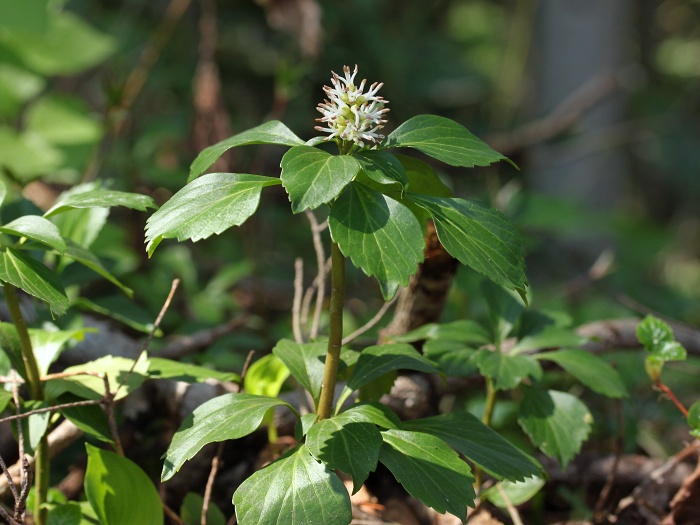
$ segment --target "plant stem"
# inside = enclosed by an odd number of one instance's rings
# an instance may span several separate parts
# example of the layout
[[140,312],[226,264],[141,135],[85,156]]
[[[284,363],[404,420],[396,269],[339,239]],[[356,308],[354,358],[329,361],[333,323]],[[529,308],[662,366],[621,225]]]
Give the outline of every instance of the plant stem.
[[344,294],[345,294],[345,259],[336,243],[332,243],[331,259],[332,263],[331,274],[330,320],[328,345],[321,391],[318,409],[318,420],[331,417],[342,343]]
[[482,421],[485,425],[490,427],[496,400],[496,389],[494,388],[493,379],[489,377],[486,377],[486,401],[484,413],[482,419]]
[[[5,299],[17,332],[28,385],[32,399],[42,401],[44,397],[43,389],[40,380],[40,374],[25,321],[21,311],[15,286],[5,282],[4,287]],[[49,482],[49,471],[50,467],[47,436],[45,434],[36,447],[35,454],[34,474],[36,496],[33,512],[35,525],[44,525],[47,520],[48,510],[44,507],[47,497]]]

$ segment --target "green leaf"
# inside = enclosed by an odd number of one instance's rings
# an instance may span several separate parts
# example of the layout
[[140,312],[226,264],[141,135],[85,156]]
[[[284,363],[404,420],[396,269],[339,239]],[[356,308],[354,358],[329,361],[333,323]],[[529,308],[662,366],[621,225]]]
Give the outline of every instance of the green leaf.
[[352,519],[351,507],[348,493],[340,479],[331,471],[312,457],[304,445],[300,445],[274,462],[256,472],[242,483],[234,494],[233,499],[238,520],[241,525],[277,525],[282,522],[288,525],[304,525],[314,523],[341,525],[349,524]]
[[67,242],[66,249],[63,255],[68,258],[85,266],[121,289],[129,298],[133,297],[133,291],[106,270],[98,258],[89,250],[69,239]]
[[476,166],[486,166],[497,161],[507,158],[495,151],[461,125],[449,119],[433,115],[420,115],[412,118],[402,124],[387,137],[384,147],[407,147],[414,148],[434,158],[453,166],[471,167]]
[[470,320],[458,320],[453,322],[443,323],[429,323],[407,333],[399,336],[392,336],[392,342],[414,342],[428,339],[431,340],[443,340],[466,343],[485,344],[492,342],[490,335],[486,329],[477,322]]
[[475,357],[475,361],[482,375],[489,377],[493,379],[496,390],[508,390],[517,386],[526,377],[531,377],[538,380],[542,375],[542,370],[538,362],[531,356],[505,354],[498,351],[493,351],[485,348],[478,351]]
[[157,208],[151,196],[114,190],[96,189],[77,193],[64,193],[59,200],[43,216],[48,217],[60,214],[73,209],[100,208],[108,208],[117,206],[121,206],[140,211],[145,211],[149,208]]
[[201,151],[190,167],[190,173],[188,179],[188,183],[203,173],[226,151],[234,147],[257,144],[270,144],[286,146],[294,146],[303,145],[304,141],[299,138],[281,122],[273,120],[233,136],[207,148]]
[[[113,439],[111,433],[107,417],[101,406],[96,405],[90,406],[79,406],[61,409],[60,412],[65,418],[69,420],[78,428],[84,432],[102,441],[109,443],[113,443]],[[60,397],[59,403],[63,404],[83,400],[76,396],[68,394]]]
[[161,240],[167,238],[175,238],[179,241],[190,239],[194,242],[207,238],[214,234],[219,234],[232,227],[242,225],[255,211],[259,204],[261,192],[264,187],[280,184],[280,179],[256,175],[224,173],[212,173],[193,181],[179,191],[147,220],[146,232],[147,250],[150,257]]
[[688,410],[687,421],[691,428],[691,435],[696,438],[700,438],[700,400],[693,403]]
[[236,383],[240,381],[240,375],[230,372],[219,371],[204,367],[163,358],[154,357],[150,357],[149,362],[148,375],[150,379],[168,379],[190,383],[205,382],[209,379],[213,379],[222,382],[232,382]]
[[518,353],[541,349],[551,348],[576,347],[583,345],[589,340],[578,335],[570,329],[554,326],[545,328],[536,334],[526,336],[521,339],[511,351],[511,353]]
[[9,372],[9,368],[14,368],[25,381],[27,380],[25,367],[22,355],[19,339],[15,325],[11,323],[3,323],[0,323],[0,348],[8,359],[10,365],[5,372]]
[[466,517],[467,506],[473,506],[475,495],[473,487],[474,480],[469,467],[444,441],[430,434],[400,430],[387,430],[382,432],[383,442],[379,460],[387,466],[397,480],[402,484],[409,494],[441,513],[449,512],[464,521]]
[[0,166],[9,169],[20,182],[27,182],[38,176],[57,169],[65,163],[65,159],[63,153],[44,140],[41,136],[27,132],[19,133],[14,129],[8,126],[0,125]]
[[295,146],[284,155],[281,162],[282,171],[281,175],[282,183],[289,195],[293,212],[298,213],[307,209],[314,209],[335,199],[343,189],[357,174],[360,169],[358,161],[353,157],[346,155],[332,155],[324,151],[308,146]]
[[382,184],[392,184],[399,183],[403,191],[407,188],[409,180],[403,166],[395,156],[385,151],[371,150],[358,152],[354,157],[357,159],[367,176],[376,182]]
[[[43,413],[34,414],[22,419],[21,423],[24,441],[24,447],[27,454],[33,455],[39,443],[48,430],[51,414],[50,412],[41,412]],[[24,413],[35,410],[48,408],[48,404],[42,401],[30,400],[26,400],[21,403],[21,412]],[[13,429],[16,433],[16,421],[13,421]]]
[[626,388],[618,372],[608,363],[599,357],[580,349],[564,349],[556,351],[547,352],[536,355],[536,359],[553,361],[558,364],[577,379],[594,391],[611,398],[622,398],[627,396]]
[[7,190],[6,186],[4,182],[0,181],[0,206],[3,204],[7,194]]
[[56,274],[38,261],[20,251],[7,247],[0,255],[0,281],[10,284],[47,303],[54,314],[61,317],[66,311],[69,304],[68,299],[61,283]]
[[443,440],[471,461],[498,479],[505,479],[513,481],[522,480],[530,476],[541,475],[543,471],[541,466],[536,460],[513,445],[470,413],[464,412],[453,412],[447,414],[403,422],[403,428],[407,430],[422,432],[433,435]]
[[[517,506],[527,502],[538,493],[545,484],[545,480],[538,477],[531,477],[522,481],[515,483],[508,481],[501,482],[493,486],[481,493],[482,498],[486,499],[498,507],[505,509],[511,506]],[[507,496],[507,502],[504,498],[502,492]]]
[[638,339],[645,347],[648,351],[653,353],[655,348],[664,343],[676,341],[671,327],[666,322],[653,316],[648,315],[639,323],[636,329],[636,334]]
[[[202,496],[193,492],[188,492],[183,499],[180,511],[180,516],[185,525],[201,525],[201,515],[204,501]],[[226,525],[227,520],[222,512],[217,505],[210,501],[206,515],[206,521],[207,525]]]
[[394,155],[401,163],[408,178],[408,188],[412,193],[448,198],[452,197],[452,192],[442,181],[432,166],[418,159],[404,155],[398,154]]
[[353,494],[359,490],[371,472],[376,469],[380,449],[382,445],[382,437],[375,424],[368,420],[361,411],[347,411],[332,417],[317,422],[307,431],[306,444],[310,453],[329,468],[333,470],[338,469],[351,477],[353,481]]
[[[2,414],[13,399],[12,393],[5,390],[0,390],[0,414]],[[5,371],[2,371],[3,375],[5,374]]]
[[448,376],[461,377],[468,377],[474,374],[477,368],[474,359],[477,350],[472,347],[466,345],[455,341],[440,339],[428,340],[423,346],[423,351],[424,355],[438,364],[443,372]]
[[88,328],[84,328],[72,330],[58,330],[54,328],[53,330],[43,329],[29,329],[29,333],[30,339],[37,363],[40,375],[42,376],[47,374],[50,366],[59,356],[67,344],[71,341],[83,341],[85,333],[98,331],[96,329]]
[[318,403],[323,379],[327,347],[327,343],[313,343],[299,344],[293,341],[286,339],[281,339],[272,351],[287,367],[292,375],[303,388],[310,393],[315,403]]
[[49,511],[47,518],[47,525],[81,525],[82,523],[81,509],[79,504],[75,502],[69,502],[54,506]]
[[41,243],[61,253],[65,250],[66,244],[58,229],[54,224],[40,216],[27,215],[18,218],[5,225],[0,227],[0,232],[21,237],[26,237]]
[[162,524],[164,519],[161,500],[155,487],[149,478],[140,467],[130,460],[114,453],[103,450],[86,443],[88,461],[85,479],[85,494],[102,525]]
[[430,373],[437,371],[435,363],[426,358],[419,353],[409,344],[387,344],[367,347],[361,354],[346,387],[352,391],[356,390],[387,373],[394,370],[407,369]]
[[[52,221],[59,229],[63,238],[67,240],[72,240],[77,244],[85,248],[89,248],[105,224],[111,208],[105,207],[97,208],[72,208],[63,213],[53,215]],[[91,192],[100,188],[99,183],[93,182],[78,185],[73,187],[60,195],[58,199],[59,202],[64,199],[69,199],[73,195]]]
[[286,406],[293,410],[286,402],[273,398],[248,394],[226,394],[210,400],[196,408],[191,415],[184,420],[180,428],[175,434],[169,447],[164,457],[164,464],[161,479],[165,481],[171,478],[185,462],[193,457],[206,445],[213,442],[217,442],[244,437],[257,429],[266,413],[269,409],[279,406]]
[[579,452],[582,444],[587,438],[591,430],[593,421],[592,416],[584,404],[576,397],[567,393],[549,390],[545,390],[529,387],[523,387],[524,396],[519,409],[518,422],[536,446],[548,456],[557,458],[564,469],[572,458]]
[[94,118],[90,117],[90,109],[82,100],[72,96],[58,96],[53,93],[40,98],[30,106],[25,115],[25,121],[27,129],[39,134],[50,143],[63,146],[83,145],[96,143],[101,137],[103,133],[102,125]]
[[[375,276],[380,283],[396,283],[407,286],[410,276],[417,271],[418,265],[424,258],[425,243],[422,231],[417,219],[410,210],[398,202],[359,183],[350,182],[330,209],[329,225],[332,238],[339,246],[343,254],[350,259],[355,266],[362,269],[367,276]],[[385,295],[385,299],[389,301],[394,294]]]
[[512,330],[525,311],[525,306],[520,298],[513,292],[491,281],[483,280],[479,286],[483,296],[488,306],[489,322],[492,334],[491,342],[495,343],[498,345],[510,335]]
[[461,262],[486,276],[498,284],[514,289],[524,296],[527,279],[525,275],[524,248],[522,238],[513,224],[506,216],[475,201],[434,197],[409,193],[406,198],[429,212],[434,221],[438,238],[447,251]]
[[254,362],[249,368],[245,376],[244,383],[244,389],[247,393],[272,397],[278,396],[284,383],[290,375],[290,371],[278,357],[273,354],[269,354]]
[[351,406],[342,413],[345,414],[352,414],[364,421],[370,422],[379,427],[386,429],[397,429],[401,426],[401,422],[396,414],[385,405],[377,402],[361,402]]

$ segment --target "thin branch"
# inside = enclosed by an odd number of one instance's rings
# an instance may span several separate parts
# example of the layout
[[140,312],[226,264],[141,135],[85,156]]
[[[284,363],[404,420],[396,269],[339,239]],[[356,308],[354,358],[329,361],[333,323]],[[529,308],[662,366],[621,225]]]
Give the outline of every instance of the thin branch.
[[17,487],[15,486],[10,473],[1,455],[0,456],[0,467],[5,475],[8,481],[12,494],[16,502],[19,498],[19,491],[17,491]]
[[205,488],[203,499],[201,515],[201,525],[207,525],[207,517],[214,481],[220,465],[221,457],[223,450],[224,442],[222,441],[218,443],[218,444],[216,453],[212,460],[212,464],[211,469]]
[[383,317],[393,304],[397,301],[399,294],[397,293],[392,299],[384,304],[371,320],[370,320],[364,325],[342,339],[342,344],[345,345],[349,343],[355,339],[368,331],[380,322]]
[[244,381],[252,360],[253,355],[255,354],[255,350],[250,350],[247,356],[242,369],[240,382],[241,386],[243,385]]
[[624,450],[625,433],[625,429],[622,410],[622,403],[620,399],[614,399],[617,429],[617,436],[615,442],[615,454],[612,466],[608,475],[604,486],[595,505],[594,516],[594,523],[604,523],[607,519],[607,504],[617,479],[617,476],[621,458]]
[[163,501],[161,501],[162,508],[166,516],[177,525],[185,525],[184,522],[176,512],[172,509]]
[[15,520],[9,513],[6,509],[5,506],[0,503],[0,516],[5,519],[8,524],[11,525],[24,525],[19,521]]
[[100,404],[104,401],[101,399],[97,400],[89,400],[79,401],[57,405],[33,410],[6,417],[0,419],[0,423],[24,419],[34,415],[48,412],[52,412],[67,408],[96,405]]
[[227,323],[208,329],[201,330],[189,335],[180,337],[173,341],[167,344],[154,355],[161,357],[176,360],[183,356],[210,345],[219,338],[230,333],[246,324],[249,319],[249,315],[241,315],[232,319]]
[[292,325],[295,342],[299,344],[303,343],[303,338],[301,330],[301,306],[303,291],[303,259],[299,257],[296,257],[294,267],[295,271],[294,286],[294,293],[292,313]]
[[327,220],[323,223],[319,224],[315,214],[309,210],[306,210],[306,215],[311,225],[312,238],[317,261],[318,274],[316,279],[317,287],[316,301],[312,323],[309,336],[312,340],[317,338],[319,329],[320,320],[325,292],[325,278],[327,274],[325,260],[325,253],[321,237],[321,233],[328,225]]
[[501,483],[497,483],[497,489],[500,495],[503,499],[506,505],[507,510],[513,522],[513,525],[524,525],[518,511],[511,501],[507,494],[503,488]]
[[686,407],[681,403],[669,387],[663,383],[659,378],[654,381],[655,386],[665,394],[674,404],[683,415],[686,419],[688,416],[688,411]]

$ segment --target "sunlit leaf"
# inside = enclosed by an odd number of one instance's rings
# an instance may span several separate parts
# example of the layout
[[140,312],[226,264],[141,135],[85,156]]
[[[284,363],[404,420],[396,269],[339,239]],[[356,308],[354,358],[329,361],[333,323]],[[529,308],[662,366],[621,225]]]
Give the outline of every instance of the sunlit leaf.
[[52,223],[43,217],[32,215],[25,215],[14,220],[7,224],[0,226],[0,232],[34,240],[54,249],[60,253],[65,250],[66,244],[57,227]]
[[76,193],[64,193],[60,199],[44,214],[45,218],[55,215],[74,209],[93,208],[106,208],[120,206],[141,211],[157,207],[150,196],[134,193],[102,189],[97,189]]

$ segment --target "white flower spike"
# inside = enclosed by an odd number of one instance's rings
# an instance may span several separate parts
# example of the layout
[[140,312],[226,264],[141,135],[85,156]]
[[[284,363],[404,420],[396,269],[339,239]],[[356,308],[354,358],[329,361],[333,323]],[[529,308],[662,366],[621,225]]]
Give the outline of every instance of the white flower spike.
[[383,83],[372,83],[366,93],[363,93],[367,79],[362,80],[359,86],[355,86],[354,80],[358,70],[357,64],[352,72],[348,66],[344,66],[344,78],[334,72],[331,81],[333,87],[324,86],[324,91],[329,98],[318,105],[317,109],[323,116],[317,120],[328,127],[316,126],[314,129],[331,134],[325,140],[335,139],[342,149],[371,147],[375,146],[386,137],[378,132],[386,122],[384,116],[390,110],[384,106],[389,102],[377,94]]

